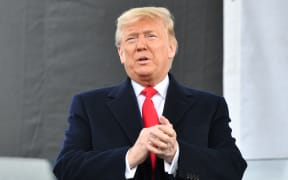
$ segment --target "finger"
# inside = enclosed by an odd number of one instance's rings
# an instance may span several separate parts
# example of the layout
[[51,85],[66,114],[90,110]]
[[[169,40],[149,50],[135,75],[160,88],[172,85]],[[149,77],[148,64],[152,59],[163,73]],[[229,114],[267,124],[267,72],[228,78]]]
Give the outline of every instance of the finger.
[[[162,134],[162,136],[157,136],[151,135],[151,137],[149,137],[149,141],[153,148],[152,150],[159,155],[169,156],[168,155],[173,151],[174,147],[177,143],[177,141],[175,137],[170,137],[166,134]],[[155,148],[157,148],[157,152],[156,150]],[[150,149],[149,150],[150,152]]]
[[166,126],[162,125],[164,126],[159,125],[158,129],[161,131],[165,134],[169,136],[170,137],[176,137],[176,133],[174,129],[172,128],[174,127]]
[[170,141],[169,141],[167,137],[166,140],[163,140],[157,137],[153,136],[151,138],[150,137],[148,141],[151,143],[149,144],[151,144],[155,147],[159,149],[167,149],[169,146]]
[[160,116],[159,120],[160,124],[167,125],[173,126],[172,125],[168,119],[162,115],[163,116]]
[[154,140],[158,140],[163,142],[165,143],[169,143],[171,140],[171,136],[173,139],[173,131],[175,131],[171,128],[168,128],[167,125],[165,129],[165,127],[160,127],[163,125],[157,125],[150,133],[149,137],[147,138],[150,138]]
[[[155,142],[150,141],[149,145],[147,147],[150,152],[155,153],[158,157],[172,159],[170,158],[168,157],[174,156],[177,148],[177,142],[174,144],[160,144],[163,142]],[[172,158],[173,160],[173,157]]]
[[157,156],[161,158],[165,158],[170,156],[174,156],[175,152],[174,154],[174,147],[172,145],[166,146],[165,144],[165,147],[161,147],[158,145],[156,145],[151,142],[148,147],[149,151],[152,153],[156,154]]
[[162,149],[166,149],[166,150],[170,148],[175,146],[176,143],[177,145],[176,135],[175,131],[172,128],[168,128],[171,130],[172,129],[172,132],[170,133],[163,133],[165,132],[159,129],[161,129],[161,125],[159,125],[159,127],[153,131],[151,133],[148,139],[154,146],[159,148]]
[[159,146],[158,146],[154,143],[151,141],[150,140],[147,146],[147,147],[149,151],[150,152],[155,154],[158,155],[162,156],[164,153],[163,154],[163,149],[159,148]]

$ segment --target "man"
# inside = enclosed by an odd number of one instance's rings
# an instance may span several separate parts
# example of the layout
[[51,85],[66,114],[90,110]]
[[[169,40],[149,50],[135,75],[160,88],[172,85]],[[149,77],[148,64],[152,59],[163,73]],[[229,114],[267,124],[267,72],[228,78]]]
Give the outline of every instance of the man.
[[[128,77],[124,82],[117,86],[90,91],[75,96],[72,102],[69,119],[69,127],[66,131],[64,145],[55,165],[54,174],[61,180],[120,180],[124,179],[149,180],[183,179],[192,180],[240,180],[246,167],[246,163],[235,144],[235,140],[231,136],[227,106],[223,98],[203,92],[187,88],[179,84],[169,72],[177,49],[177,41],[174,34],[174,24],[171,14],[166,8],[154,7],[133,8],[125,12],[117,19],[116,44],[120,58]],[[155,95],[147,96],[151,89]]]

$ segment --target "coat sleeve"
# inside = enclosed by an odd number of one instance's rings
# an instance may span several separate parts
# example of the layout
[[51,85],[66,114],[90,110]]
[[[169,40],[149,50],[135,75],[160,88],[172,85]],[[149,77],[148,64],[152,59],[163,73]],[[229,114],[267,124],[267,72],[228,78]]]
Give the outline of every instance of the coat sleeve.
[[243,158],[240,152],[235,144],[235,139],[231,135],[231,130],[229,126],[230,118],[229,118],[227,105],[223,97],[218,97],[215,110],[211,115],[207,136],[208,140],[207,147],[194,144],[185,140],[180,137],[178,140],[180,152],[179,155],[178,167],[176,179],[211,180],[209,179],[218,180],[241,180],[244,172],[247,166],[246,162]]
[[89,125],[89,121],[83,101],[81,99],[80,95],[74,97],[71,105],[70,110],[68,121],[69,126],[65,133],[65,138],[63,146],[61,151],[58,157],[54,167],[54,173],[59,180],[94,180],[99,179],[116,180],[114,179],[120,180],[125,179],[125,155],[129,147],[121,147],[113,149],[105,150],[105,151],[93,148],[92,147],[91,129]]

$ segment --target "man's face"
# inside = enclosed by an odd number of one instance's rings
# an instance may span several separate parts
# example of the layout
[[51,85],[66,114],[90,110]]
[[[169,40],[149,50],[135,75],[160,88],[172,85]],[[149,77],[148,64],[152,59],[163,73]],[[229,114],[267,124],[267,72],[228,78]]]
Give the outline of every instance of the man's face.
[[122,30],[122,34],[120,48],[119,46],[118,51],[121,61],[124,66],[127,74],[130,78],[141,84],[145,86],[149,85],[153,86],[163,80],[167,74],[171,66],[172,62],[174,56],[176,51],[176,47],[174,43],[169,38],[167,29],[164,25],[163,22],[157,19],[145,18],[125,26]]

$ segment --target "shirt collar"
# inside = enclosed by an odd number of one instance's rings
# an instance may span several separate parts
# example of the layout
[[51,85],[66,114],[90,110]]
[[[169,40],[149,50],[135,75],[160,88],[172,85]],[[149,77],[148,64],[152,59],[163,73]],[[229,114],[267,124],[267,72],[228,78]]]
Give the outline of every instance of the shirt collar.
[[[155,86],[152,88],[156,89],[159,95],[164,98],[166,97],[168,87],[169,83],[169,78],[167,74],[166,77],[159,83]],[[139,96],[140,95],[142,91],[145,87],[141,85],[133,80],[131,80],[131,83],[133,88],[136,95],[137,96]]]

